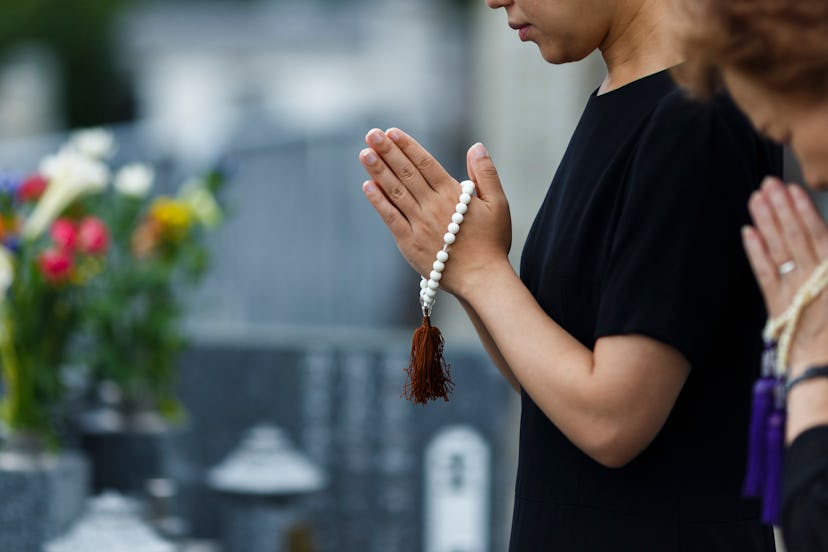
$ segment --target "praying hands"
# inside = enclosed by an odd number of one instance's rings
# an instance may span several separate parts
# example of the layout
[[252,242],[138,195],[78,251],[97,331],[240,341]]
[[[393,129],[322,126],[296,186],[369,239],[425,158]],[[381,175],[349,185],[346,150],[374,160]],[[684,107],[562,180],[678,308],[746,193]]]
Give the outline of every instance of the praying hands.
[[[743,237],[746,250],[766,303],[769,318],[774,318],[782,314],[791,303],[795,295],[822,263],[828,261],[828,226],[820,216],[806,192],[797,185],[785,185],[775,178],[768,178],[763,185],[751,198],[749,207],[755,226],[744,228]],[[800,375],[809,367],[828,363],[828,295],[824,291],[805,307],[791,346],[788,381]],[[788,400],[788,421],[786,438],[789,443],[806,429],[828,421],[828,381],[821,377],[791,389]]]
[[[391,232],[403,256],[419,274],[428,277],[437,252],[443,245],[445,233],[455,211],[460,191],[459,183],[416,141],[401,130],[393,128],[385,132],[375,128],[366,135],[367,147],[360,152],[360,160],[370,178],[363,185],[363,191]],[[508,205],[495,168],[483,144],[475,144],[467,154],[467,168],[470,179],[476,183],[477,195],[470,205],[442,276],[440,288],[459,296],[479,288],[492,263],[507,262],[511,241],[511,222]]]
[[[828,260],[828,226],[819,215],[807,193],[797,185],[785,185],[776,178],[767,178],[763,185],[750,199],[749,207],[755,226],[744,228],[743,239],[750,262],[761,288],[766,304],[769,318],[776,318],[790,305],[794,296],[822,262]],[[809,305],[798,325],[791,358],[791,370],[798,373],[805,365],[828,361],[828,295],[823,294]]]

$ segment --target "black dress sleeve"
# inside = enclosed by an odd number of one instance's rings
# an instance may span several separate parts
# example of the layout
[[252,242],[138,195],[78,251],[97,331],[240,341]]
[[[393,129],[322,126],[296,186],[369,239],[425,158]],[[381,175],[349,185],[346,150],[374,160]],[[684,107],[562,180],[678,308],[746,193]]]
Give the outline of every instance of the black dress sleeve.
[[692,102],[679,91],[675,91],[660,102],[643,131],[639,144],[629,166],[618,224],[614,231],[606,272],[602,278],[595,338],[623,334],[642,334],[674,347],[695,366],[704,359],[714,336],[722,331],[720,321],[732,287],[752,280],[745,275],[748,267],[741,243],[740,227],[748,221],[747,200],[761,180],[761,145],[749,124],[728,98],[722,96],[706,104]]
[[787,451],[784,465],[782,530],[788,552],[813,552],[828,551],[828,426],[821,426],[807,430],[798,436]]

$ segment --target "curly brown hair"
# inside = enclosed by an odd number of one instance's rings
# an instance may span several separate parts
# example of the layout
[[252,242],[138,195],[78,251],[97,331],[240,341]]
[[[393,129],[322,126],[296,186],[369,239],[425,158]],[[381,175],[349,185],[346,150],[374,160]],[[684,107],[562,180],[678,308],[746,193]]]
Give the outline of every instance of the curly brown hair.
[[825,100],[828,96],[828,0],[674,0],[677,8],[677,28],[686,62],[672,70],[676,80],[697,97],[709,97],[722,87],[722,69],[734,70],[775,92],[809,102]]

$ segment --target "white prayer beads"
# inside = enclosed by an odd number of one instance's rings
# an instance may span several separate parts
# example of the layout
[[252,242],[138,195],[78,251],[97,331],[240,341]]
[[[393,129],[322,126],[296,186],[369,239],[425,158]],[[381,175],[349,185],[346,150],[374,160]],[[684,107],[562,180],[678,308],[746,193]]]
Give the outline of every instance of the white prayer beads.
[[443,237],[444,243],[442,249],[438,251],[428,279],[421,277],[420,288],[420,303],[424,315],[429,317],[436,298],[436,294],[443,271],[449,258],[449,248],[455,241],[468,210],[468,206],[475,191],[475,185],[470,179],[460,183],[461,191],[455,211]]
[[821,263],[803,284],[794,296],[792,301],[788,308],[777,317],[768,321],[763,332],[764,341],[778,341],[776,357],[775,375],[780,378],[784,378],[787,373],[789,356],[795,333],[803,311],[808,305],[828,287],[828,260]]

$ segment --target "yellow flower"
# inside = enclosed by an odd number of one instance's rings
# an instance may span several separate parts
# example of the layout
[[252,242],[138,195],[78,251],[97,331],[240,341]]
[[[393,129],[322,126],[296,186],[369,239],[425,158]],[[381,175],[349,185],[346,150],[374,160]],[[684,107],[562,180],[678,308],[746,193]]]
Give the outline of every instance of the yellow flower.
[[150,209],[150,216],[154,219],[161,225],[163,235],[174,241],[179,241],[186,236],[193,222],[193,213],[187,204],[179,200],[164,196],[162,196],[154,201]]
[[178,198],[189,206],[192,211],[201,224],[207,228],[215,228],[221,222],[222,216],[221,209],[211,191],[205,186],[203,182],[196,180],[191,180],[184,184],[178,194]]

